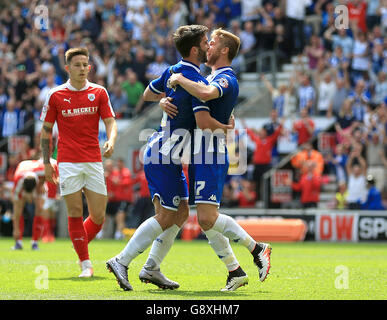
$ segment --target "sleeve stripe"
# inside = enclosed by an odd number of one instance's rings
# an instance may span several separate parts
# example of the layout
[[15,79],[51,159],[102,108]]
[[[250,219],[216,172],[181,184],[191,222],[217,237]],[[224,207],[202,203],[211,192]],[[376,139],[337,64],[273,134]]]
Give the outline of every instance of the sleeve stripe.
[[217,87],[220,92],[220,96],[218,97],[222,97],[223,95],[223,90],[220,85],[216,82],[213,82],[210,84],[216,87]]
[[193,111],[198,111],[198,109],[202,109],[210,111],[208,110],[210,110],[209,107],[205,106],[197,106],[193,108]]
[[107,96],[108,103],[110,110],[111,114],[112,112],[113,117],[115,117],[115,113],[112,105],[110,99],[109,95],[106,88],[104,86],[103,89],[105,92]]
[[156,93],[159,94],[164,93],[160,91],[155,88],[154,87],[151,81],[149,84],[150,89]]

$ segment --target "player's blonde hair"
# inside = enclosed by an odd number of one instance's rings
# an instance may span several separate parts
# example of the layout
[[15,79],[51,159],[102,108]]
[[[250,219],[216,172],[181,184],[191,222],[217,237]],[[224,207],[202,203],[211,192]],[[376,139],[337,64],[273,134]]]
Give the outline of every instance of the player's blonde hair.
[[239,51],[240,45],[241,42],[239,37],[228,31],[221,29],[223,28],[219,28],[215,30],[214,30],[211,35],[212,38],[216,36],[220,39],[223,46],[229,48],[228,57],[229,60],[231,61],[235,58]]
[[77,55],[83,55],[89,58],[89,52],[87,48],[85,47],[81,47],[77,48],[73,48],[69,49],[65,52],[65,62],[68,66],[69,65],[73,57]]

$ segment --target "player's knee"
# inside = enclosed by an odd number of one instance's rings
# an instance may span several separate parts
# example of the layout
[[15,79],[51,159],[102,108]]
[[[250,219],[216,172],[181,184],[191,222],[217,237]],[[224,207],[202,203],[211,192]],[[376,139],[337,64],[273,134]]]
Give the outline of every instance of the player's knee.
[[198,221],[200,228],[201,228],[205,231],[211,229],[214,224],[215,221],[209,217],[198,217]]
[[82,204],[77,204],[75,203],[73,204],[67,208],[69,218],[70,217],[77,217],[82,216],[83,212],[83,208]]
[[202,230],[206,231],[212,228],[214,224],[216,219],[211,215],[207,214],[200,214],[198,211],[198,222]]
[[197,212],[198,222],[201,228],[205,231],[206,231],[212,228],[217,218],[218,214],[216,206],[204,204],[199,204],[197,207]]

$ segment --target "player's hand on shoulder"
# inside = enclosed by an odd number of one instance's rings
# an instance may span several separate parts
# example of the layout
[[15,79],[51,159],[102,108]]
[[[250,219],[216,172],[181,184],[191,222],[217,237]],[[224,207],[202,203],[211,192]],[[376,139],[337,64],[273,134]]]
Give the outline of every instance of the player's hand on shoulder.
[[159,104],[163,111],[167,113],[167,115],[171,118],[175,118],[173,117],[177,116],[178,112],[177,106],[176,106],[172,103],[173,99],[174,98],[169,97],[165,97],[160,100]]
[[103,154],[103,157],[108,158],[110,158],[112,155],[114,151],[114,146],[112,142],[108,140],[109,141],[106,141],[103,147],[104,151],[105,150]]
[[180,78],[182,75],[182,73],[175,73],[171,75],[169,79],[169,82],[172,87],[174,87],[178,85],[179,85]]

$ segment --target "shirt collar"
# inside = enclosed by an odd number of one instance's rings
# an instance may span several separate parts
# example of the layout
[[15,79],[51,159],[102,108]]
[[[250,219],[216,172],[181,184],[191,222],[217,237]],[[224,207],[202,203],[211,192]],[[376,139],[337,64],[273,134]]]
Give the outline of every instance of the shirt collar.
[[72,86],[70,82],[70,81],[69,79],[66,83],[66,86],[69,90],[74,91],[83,91],[89,88],[90,84],[89,86],[89,82],[86,78],[86,82],[84,87],[79,90]]
[[191,62],[187,61],[183,59],[180,61],[180,65],[181,64],[185,66],[189,66],[193,68],[199,73],[200,73],[200,68],[196,65]]
[[207,80],[210,81],[211,81],[218,75],[225,71],[232,71],[233,73],[233,69],[231,67],[227,66],[226,67],[222,67],[217,69],[212,73],[208,76]]

